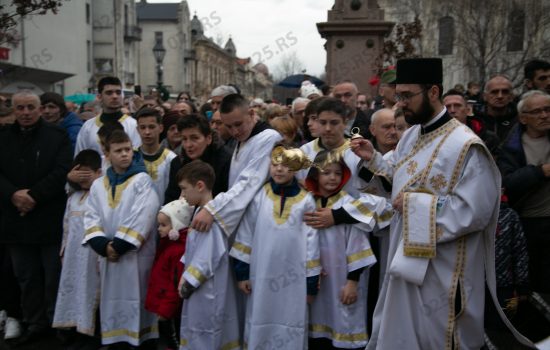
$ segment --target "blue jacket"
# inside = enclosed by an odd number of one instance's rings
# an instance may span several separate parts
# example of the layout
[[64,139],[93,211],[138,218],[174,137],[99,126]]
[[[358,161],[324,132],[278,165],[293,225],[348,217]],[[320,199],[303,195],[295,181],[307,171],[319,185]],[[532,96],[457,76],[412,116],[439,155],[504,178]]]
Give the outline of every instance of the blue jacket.
[[73,112],[68,112],[65,116],[59,125],[60,126],[67,131],[72,145],[73,151],[74,151],[75,146],[78,134],[84,122]]

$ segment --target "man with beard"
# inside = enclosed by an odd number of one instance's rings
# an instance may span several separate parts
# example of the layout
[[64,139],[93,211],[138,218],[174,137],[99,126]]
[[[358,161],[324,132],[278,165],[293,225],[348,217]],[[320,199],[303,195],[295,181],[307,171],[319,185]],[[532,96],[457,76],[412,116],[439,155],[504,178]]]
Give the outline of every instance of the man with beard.
[[[363,165],[373,172],[385,176],[392,184],[391,198],[395,210],[390,229],[390,242],[387,271],[374,315],[373,331],[367,349],[449,349],[453,348],[478,349],[484,345],[483,321],[484,317],[485,275],[493,300],[495,295],[494,236],[500,197],[500,175],[489,152],[481,140],[466,127],[448,114],[441,101],[442,89],[442,60],[435,58],[400,59],[397,63],[396,98],[407,122],[413,126],[405,132],[393,154],[385,160],[366,139],[354,139],[351,143],[352,150],[365,161]],[[528,340],[521,338],[528,345]]]

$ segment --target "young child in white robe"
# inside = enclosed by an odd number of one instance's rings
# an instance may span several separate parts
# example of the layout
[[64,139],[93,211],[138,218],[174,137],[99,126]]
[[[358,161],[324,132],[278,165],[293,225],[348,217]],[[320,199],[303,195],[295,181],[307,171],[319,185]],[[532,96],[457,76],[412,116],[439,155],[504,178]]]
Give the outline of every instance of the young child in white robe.
[[[182,260],[185,266],[179,285],[180,294],[184,299],[181,316],[180,343],[180,350],[211,349],[240,349],[235,287],[233,276],[229,263],[228,246],[227,238],[219,224],[215,221],[209,231],[203,233],[193,230],[188,231],[185,254]],[[199,160],[195,160],[183,166],[178,172],[177,179],[183,196],[189,204],[196,207],[196,212],[212,199],[212,190],[215,180],[214,169],[208,164]]]
[[98,256],[92,249],[82,246],[81,242],[84,236],[84,216],[90,188],[94,180],[101,176],[101,157],[96,151],[87,149],[80,152],[74,159],[72,168],[78,167],[80,171],[85,172],[87,176],[77,178],[75,182],[70,181],[72,190],[67,202],[64,219],[64,232],[60,254],[63,262],[52,328],[68,329],[66,340],[71,340],[72,346],[79,349],[88,346],[98,346],[99,342],[93,338],[95,334],[95,322],[96,312],[99,305],[99,283]]
[[175,330],[176,319],[181,317],[182,300],[177,289],[179,280],[183,272],[184,266],[180,261],[185,252],[187,234],[193,209],[184,199],[179,199],[163,205],[157,216],[159,238],[159,243],[149,282],[145,304],[145,309],[156,314],[159,319],[159,329],[160,341],[166,346],[166,350],[176,350],[179,345]]
[[311,163],[300,149],[284,149],[281,145],[273,149],[270,170],[271,179],[259,190],[252,202],[248,207],[239,227],[230,255],[237,259],[235,263],[239,289],[248,296],[245,321],[244,348],[253,349],[304,349],[307,345],[307,303],[312,301],[318,290],[318,281],[321,268],[317,230],[306,225],[302,220],[304,213],[314,211],[315,203],[312,195],[300,186],[295,177],[296,171],[307,168]]
[[105,175],[95,181],[92,185],[84,220],[85,235],[83,243],[88,245],[100,255],[101,292],[100,299],[100,317],[102,344],[127,343],[120,346],[130,348],[139,346],[144,342],[158,337],[156,315],[145,310],[144,305],[147,288],[147,284],[155,254],[155,238],[150,236],[155,230],[155,220],[159,207],[159,200],[153,186],[151,178],[147,175],[141,155],[133,152],[131,141],[127,134],[119,130],[115,130],[106,138],[105,145],[106,156],[111,164]]
[[[364,349],[368,340],[366,320],[367,304],[367,275],[364,270],[375,263],[376,259],[371,248],[366,231],[361,230],[361,228],[372,231],[376,223],[374,213],[378,211],[380,204],[384,205],[386,199],[372,196],[372,204],[370,208],[371,215],[363,215],[361,222],[354,220],[357,224],[340,224],[319,230],[319,237],[321,260],[323,270],[319,292],[312,305],[309,323],[309,350],[342,349]],[[306,187],[314,196],[318,208],[338,209],[355,200],[342,189],[351,178],[351,172],[338,153],[321,151],[314,160],[316,167],[311,168],[305,180]],[[364,204],[369,204],[365,199]]]

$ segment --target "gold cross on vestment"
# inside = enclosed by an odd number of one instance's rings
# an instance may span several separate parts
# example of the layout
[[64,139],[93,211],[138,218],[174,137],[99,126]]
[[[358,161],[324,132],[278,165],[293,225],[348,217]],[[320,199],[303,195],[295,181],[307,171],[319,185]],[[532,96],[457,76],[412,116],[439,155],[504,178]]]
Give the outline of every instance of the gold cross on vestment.
[[439,192],[441,189],[447,186],[447,182],[445,179],[444,175],[440,174],[439,174],[430,178],[430,183],[433,188],[437,191]]

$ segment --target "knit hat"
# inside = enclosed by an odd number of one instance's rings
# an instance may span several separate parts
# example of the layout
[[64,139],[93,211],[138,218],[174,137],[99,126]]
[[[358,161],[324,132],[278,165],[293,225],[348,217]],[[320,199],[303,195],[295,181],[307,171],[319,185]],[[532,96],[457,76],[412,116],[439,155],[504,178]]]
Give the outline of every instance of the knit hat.
[[185,199],[182,198],[168,203],[161,208],[159,212],[164,214],[170,218],[172,226],[168,236],[170,240],[177,240],[179,237],[179,231],[184,228],[189,226],[191,217],[193,211],[191,206],[189,206]]
[[232,94],[237,94],[238,92],[236,88],[235,90],[235,87],[228,85],[220,85],[212,90],[210,98],[211,97],[222,96],[226,96]]
[[308,98],[312,95],[315,94],[320,95],[318,96],[323,96],[323,94],[314,84],[307,80],[303,81],[300,89],[301,97]]

